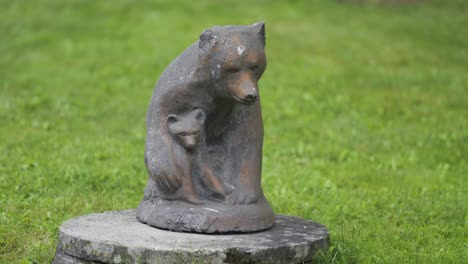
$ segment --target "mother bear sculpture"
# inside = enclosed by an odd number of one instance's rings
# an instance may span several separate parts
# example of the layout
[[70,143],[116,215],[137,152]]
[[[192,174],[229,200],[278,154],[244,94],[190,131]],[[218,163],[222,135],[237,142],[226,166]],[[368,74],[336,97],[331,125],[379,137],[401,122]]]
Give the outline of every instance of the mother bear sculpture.
[[[210,233],[237,232],[250,232],[270,228],[274,222],[274,213],[264,196],[260,185],[261,180],[263,132],[263,124],[257,83],[265,70],[266,66],[265,45],[265,28],[263,23],[256,23],[249,26],[218,26],[205,30],[197,41],[176,58],[162,73],[154,91],[147,115],[147,135],[145,153],[145,162],[149,175],[144,197],[137,210],[137,220],[153,226],[171,230]],[[197,153],[186,153],[192,157],[191,178],[182,177],[178,171],[178,162],[173,154],[174,147],[180,147],[168,129],[168,123],[172,116],[183,116],[195,110],[205,113],[203,138],[194,149]],[[185,196],[184,179],[189,179],[197,195],[190,194],[190,200]],[[216,191],[205,183],[207,178],[217,183]]]

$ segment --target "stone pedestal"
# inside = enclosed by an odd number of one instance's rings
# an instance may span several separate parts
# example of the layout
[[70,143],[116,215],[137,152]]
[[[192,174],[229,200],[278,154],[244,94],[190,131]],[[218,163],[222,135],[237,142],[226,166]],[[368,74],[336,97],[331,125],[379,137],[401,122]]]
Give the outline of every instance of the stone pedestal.
[[142,223],[136,220],[136,210],[126,210],[122,211],[113,211],[100,214],[93,214],[75,218],[64,222],[60,228],[59,242],[54,261],[55,264],[114,263],[246,263],[300,263],[311,260],[318,250],[326,250],[329,242],[328,230],[323,225],[292,216],[277,215],[273,227],[265,231],[245,234],[204,234],[175,232],[158,229]]

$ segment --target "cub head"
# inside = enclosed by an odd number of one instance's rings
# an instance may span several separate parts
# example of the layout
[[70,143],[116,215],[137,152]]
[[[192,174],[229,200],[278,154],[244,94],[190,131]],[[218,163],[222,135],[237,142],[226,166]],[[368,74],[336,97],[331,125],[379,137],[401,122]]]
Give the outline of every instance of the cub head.
[[204,112],[200,109],[196,109],[192,111],[184,114],[177,115],[175,114],[171,114],[167,116],[167,126],[170,134],[186,149],[190,151],[196,147],[199,143],[200,139],[200,134],[204,133],[203,129],[206,116]]
[[214,83],[218,95],[245,104],[252,104],[257,100],[259,95],[257,83],[266,68],[265,43],[265,27],[263,23],[256,23],[249,26],[232,26],[214,27],[203,32],[200,36],[199,45],[201,60],[201,66],[207,69]]

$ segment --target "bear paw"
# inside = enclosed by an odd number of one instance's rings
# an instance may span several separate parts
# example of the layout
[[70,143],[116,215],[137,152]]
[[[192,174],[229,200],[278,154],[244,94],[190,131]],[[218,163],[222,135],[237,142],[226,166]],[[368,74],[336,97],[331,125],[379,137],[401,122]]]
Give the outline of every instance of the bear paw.
[[200,205],[201,204],[201,200],[200,199],[197,195],[187,194],[185,195],[183,195],[185,196],[180,199],[188,203],[196,205]]
[[257,202],[259,198],[259,196],[258,192],[248,191],[239,191],[238,193],[237,191],[237,196],[234,202],[234,204],[251,204]]
[[170,194],[175,193],[182,185],[182,179],[176,175],[169,177],[165,174],[161,174],[160,177],[158,177],[156,181],[159,188],[163,193]]

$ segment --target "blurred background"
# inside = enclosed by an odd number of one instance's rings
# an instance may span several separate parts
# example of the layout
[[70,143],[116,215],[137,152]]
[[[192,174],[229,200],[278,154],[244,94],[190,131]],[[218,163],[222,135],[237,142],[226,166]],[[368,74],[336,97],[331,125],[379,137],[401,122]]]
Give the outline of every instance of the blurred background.
[[147,175],[143,160],[145,137],[145,116],[155,83],[166,66],[197,38],[204,29],[216,25],[266,23],[268,68],[260,83],[265,131],[262,187],[276,213],[300,216],[326,225],[331,231],[331,248],[317,259],[324,263],[464,263],[468,258],[467,239],[468,81],[468,0],[425,0],[221,1],[64,1],[60,0],[18,1],[0,1],[0,263],[49,263],[53,258],[60,224],[66,219],[85,214],[136,207],[142,197]]

